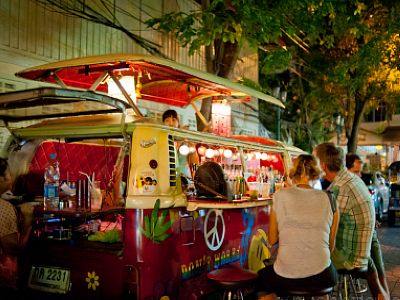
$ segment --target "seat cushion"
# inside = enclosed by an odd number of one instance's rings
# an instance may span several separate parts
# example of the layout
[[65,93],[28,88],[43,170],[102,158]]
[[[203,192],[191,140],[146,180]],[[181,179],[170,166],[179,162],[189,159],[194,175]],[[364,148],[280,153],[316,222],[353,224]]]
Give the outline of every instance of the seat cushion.
[[252,282],[256,280],[258,276],[255,272],[234,266],[227,266],[209,272],[207,275],[208,279],[212,280],[222,285],[228,286],[237,285],[248,284],[246,283]]

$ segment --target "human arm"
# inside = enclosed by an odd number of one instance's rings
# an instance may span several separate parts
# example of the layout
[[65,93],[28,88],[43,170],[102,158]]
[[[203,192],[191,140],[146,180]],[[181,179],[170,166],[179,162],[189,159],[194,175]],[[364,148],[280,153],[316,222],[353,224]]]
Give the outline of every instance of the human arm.
[[[3,210],[1,215],[2,219],[1,222],[2,234],[0,238],[0,244],[1,250],[8,254],[15,255],[19,253],[23,248],[26,244],[29,238],[32,226],[33,214],[33,207],[30,203],[25,203],[19,206],[18,210],[20,211],[19,215],[21,216],[20,226],[18,226],[18,215],[16,211],[10,203],[3,204]],[[20,228],[20,231],[17,229]]]
[[336,237],[338,227],[339,223],[340,217],[339,209],[337,208],[334,213],[333,217],[333,221],[330,228],[329,244],[330,252],[332,253],[335,247]]

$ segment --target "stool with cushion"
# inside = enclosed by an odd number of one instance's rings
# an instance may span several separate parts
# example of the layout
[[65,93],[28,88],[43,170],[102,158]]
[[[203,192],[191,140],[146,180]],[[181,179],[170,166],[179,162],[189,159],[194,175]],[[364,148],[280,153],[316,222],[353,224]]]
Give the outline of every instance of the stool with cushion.
[[348,291],[349,289],[348,284],[350,284],[350,286],[351,290],[354,295],[356,300],[361,299],[363,299],[362,294],[358,293],[356,288],[356,284],[355,281],[360,278],[361,279],[367,279],[368,269],[368,267],[362,267],[358,268],[355,268],[350,270],[344,269],[339,269],[337,270],[339,275],[339,281],[337,293],[341,300],[344,293],[344,300],[348,300]]
[[223,289],[223,299],[229,299],[227,300],[238,299],[243,300],[243,289],[252,287],[255,283],[258,276],[257,273],[239,267],[233,266],[227,266],[211,271],[207,275],[208,279],[212,281],[219,287]]
[[283,291],[278,293],[278,297],[285,299],[290,299],[301,298],[307,300],[307,299],[311,299],[314,297],[329,295],[333,292],[333,287],[323,288],[322,288],[305,287],[304,289],[292,290]]

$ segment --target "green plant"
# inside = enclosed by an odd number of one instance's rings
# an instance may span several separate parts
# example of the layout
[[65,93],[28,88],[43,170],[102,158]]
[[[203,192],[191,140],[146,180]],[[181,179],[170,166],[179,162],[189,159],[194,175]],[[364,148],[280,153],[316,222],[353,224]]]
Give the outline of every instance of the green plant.
[[164,223],[164,222],[169,210],[165,209],[163,210],[160,215],[158,214],[160,206],[160,199],[157,199],[154,205],[151,215],[151,219],[147,216],[145,216],[145,228],[140,227],[139,229],[141,233],[154,242],[158,244],[167,239],[170,235],[165,232],[172,226],[173,220],[169,220]]

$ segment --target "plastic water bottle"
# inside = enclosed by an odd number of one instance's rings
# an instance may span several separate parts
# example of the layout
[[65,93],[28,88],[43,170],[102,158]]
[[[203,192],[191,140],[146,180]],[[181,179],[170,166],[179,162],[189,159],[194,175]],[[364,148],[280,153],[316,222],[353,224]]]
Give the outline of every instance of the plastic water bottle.
[[59,163],[55,153],[51,153],[49,162],[45,169],[44,176],[45,181],[44,186],[44,208],[47,210],[57,209],[59,204],[59,192],[60,178]]

